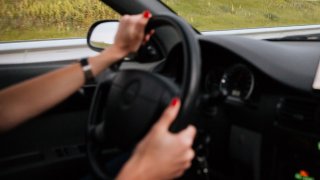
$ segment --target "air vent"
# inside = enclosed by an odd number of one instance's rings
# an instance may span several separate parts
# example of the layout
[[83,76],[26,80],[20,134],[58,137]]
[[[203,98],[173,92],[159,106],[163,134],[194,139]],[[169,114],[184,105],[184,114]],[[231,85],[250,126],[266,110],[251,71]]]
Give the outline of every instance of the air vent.
[[304,125],[316,123],[317,117],[318,103],[311,101],[304,100],[291,98],[284,98],[279,101],[279,102],[277,106],[278,114],[278,120],[281,122],[291,123],[298,124],[304,124]]

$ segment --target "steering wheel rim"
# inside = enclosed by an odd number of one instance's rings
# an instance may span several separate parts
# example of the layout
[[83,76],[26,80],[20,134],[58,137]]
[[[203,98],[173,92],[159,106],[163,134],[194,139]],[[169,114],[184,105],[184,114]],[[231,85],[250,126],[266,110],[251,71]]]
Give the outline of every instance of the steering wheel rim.
[[[148,32],[152,29],[166,25],[173,27],[181,38],[183,50],[183,74],[180,99],[181,98],[182,102],[178,117],[170,129],[171,131],[176,132],[186,127],[189,123],[185,118],[192,110],[196,101],[200,81],[201,69],[201,57],[199,43],[195,32],[190,25],[179,17],[174,15],[167,14],[165,15],[158,15],[151,18],[146,28],[146,32]],[[111,88],[109,83],[113,81],[115,77],[111,75],[106,78],[103,82],[98,84],[90,111],[87,132],[87,154],[91,167],[98,178],[103,179],[111,179],[99,164],[97,158],[97,152],[96,144],[99,143],[97,139],[100,137],[104,138],[104,133],[100,133],[102,130],[101,126],[96,125],[96,120],[99,115],[98,108],[103,103],[101,99],[103,91],[108,92]],[[154,77],[149,77],[155,81],[158,80]]]

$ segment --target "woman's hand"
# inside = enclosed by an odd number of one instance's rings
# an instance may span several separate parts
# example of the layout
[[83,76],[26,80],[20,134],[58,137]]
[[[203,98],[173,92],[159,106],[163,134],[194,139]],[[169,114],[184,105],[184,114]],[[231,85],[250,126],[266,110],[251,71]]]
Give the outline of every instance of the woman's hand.
[[154,31],[153,31],[145,35],[145,28],[148,22],[152,15],[149,11],[144,11],[146,12],[140,14],[134,15],[124,15],[120,20],[119,27],[114,40],[114,44],[104,50],[98,55],[90,58],[89,61],[92,66],[92,71],[95,76],[108,67],[112,64],[122,59],[130,53],[136,52],[142,44],[149,40]]
[[169,131],[169,127],[177,116],[180,106],[180,99],[174,99],[169,107],[164,112],[158,122],[154,125],[150,131],[137,146],[132,156],[119,174],[118,179],[171,179],[179,177],[191,166],[191,162],[195,154],[192,148],[193,141],[196,133],[195,127],[190,125],[184,130],[176,134],[174,134]]
[[130,15],[125,15],[121,18],[119,27],[114,42],[114,46],[122,51],[126,54],[134,52],[136,52],[139,48],[143,42],[145,38],[145,28],[148,22],[149,18],[151,18],[151,14],[149,11],[145,11],[144,13],[136,15],[128,16]]
[[119,56],[115,59],[115,61],[121,59],[130,53],[136,52],[142,44],[150,38],[151,33],[147,34],[145,34],[145,28],[148,22],[152,15],[149,11],[148,11],[143,12],[143,13],[135,15],[124,15],[120,20],[120,22],[119,27],[114,40],[114,44],[113,45],[102,52],[102,55],[109,53],[109,48]]

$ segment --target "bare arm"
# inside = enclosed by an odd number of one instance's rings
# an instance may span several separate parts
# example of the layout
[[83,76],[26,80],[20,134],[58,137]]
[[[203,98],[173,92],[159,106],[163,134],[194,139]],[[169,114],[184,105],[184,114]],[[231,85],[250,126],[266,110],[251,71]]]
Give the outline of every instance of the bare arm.
[[[79,63],[76,63],[61,69],[56,70],[12,86],[0,91],[0,132],[6,131],[11,129],[31,118],[36,116],[49,109],[61,102],[76,91],[84,84],[85,78],[81,67]],[[100,54],[94,57],[89,58],[89,63],[92,67],[93,75],[95,76],[115,62],[131,52],[137,51],[143,41],[144,35],[144,28],[148,20],[141,15],[129,16],[125,16],[121,19],[119,29],[115,39],[115,44],[106,49]]]
[[[0,131],[6,131],[31,118],[36,116],[63,101],[64,99],[72,94],[84,84],[85,78],[79,63],[76,63],[64,68],[56,70],[35,78],[26,81],[10,87],[1,91],[0,92]],[[117,60],[124,56],[119,50],[114,47],[110,47],[101,54],[97,56],[89,58],[89,62],[92,67],[93,74],[96,75],[100,73],[104,69]]]

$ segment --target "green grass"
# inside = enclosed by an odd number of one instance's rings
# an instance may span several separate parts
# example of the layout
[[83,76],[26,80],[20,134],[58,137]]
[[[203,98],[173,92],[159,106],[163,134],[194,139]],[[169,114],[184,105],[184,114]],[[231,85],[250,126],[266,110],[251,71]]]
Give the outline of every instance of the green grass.
[[103,4],[98,0],[0,0],[1,7],[0,8],[0,41],[24,40],[37,39],[59,38],[74,37],[85,37],[89,27],[95,21],[103,19],[117,19],[120,17],[115,12]]
[[[77,37],[85,37],[89,27],[94,22],[101,19],[118,19],[119,17],[115,12],[105,6],[98,0],[0,0],[0,41],[26,40],[39,39]],[[187,19],[193,26],[202,31],[207,30],[237,29],[245,28],[264,27],[312,24],[320,24],[320,0],[162,0],[166,3],[181,15]]]
[[299,25],[314,24],[320,24],[320,0],[163,0],[177,12],[188,20],[195,27],[202,31],[209,30],[235,29],[248,28],[282,26]]

